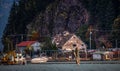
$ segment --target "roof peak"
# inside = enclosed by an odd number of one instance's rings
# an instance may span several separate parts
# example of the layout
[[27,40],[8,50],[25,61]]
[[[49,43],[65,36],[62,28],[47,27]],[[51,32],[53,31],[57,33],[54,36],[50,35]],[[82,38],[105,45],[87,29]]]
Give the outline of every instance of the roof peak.
[[25,47],[31,45],[36,42],[38,41],[23,41],[18,44],[16,45],[19,47]]

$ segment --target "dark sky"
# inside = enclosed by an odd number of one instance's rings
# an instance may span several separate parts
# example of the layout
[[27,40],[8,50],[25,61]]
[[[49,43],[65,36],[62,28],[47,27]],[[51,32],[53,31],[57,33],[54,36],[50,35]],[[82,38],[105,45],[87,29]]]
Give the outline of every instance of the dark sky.
[[[3,31],[7,23],[9,14],[13,1],[14,0],[0,0],[0,39],[2,37]],[[1,39],[0,41],[0,50],[1,48]]]

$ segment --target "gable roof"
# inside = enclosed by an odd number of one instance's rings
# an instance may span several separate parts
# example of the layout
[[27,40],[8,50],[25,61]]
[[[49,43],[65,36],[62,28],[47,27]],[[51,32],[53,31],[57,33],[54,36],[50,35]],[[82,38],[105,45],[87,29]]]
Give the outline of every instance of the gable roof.
[[73,35],[74,34],[70,34],[66,36],[62,36],[62,39],[57,46],[60,47],[62,47]]
[[17,47],[25,47],[31,45],[37,41],[24,41],[22,42],[18,44],[17,43]]
[[64,32],[59,34],[58,34],[53,38],[52,43],[55,43],[57,48],[59,49],[68,50],[68,49],[73,50],[74,49],[73,46],[75,43],[77,46],[78,47],[82,50],[86,49],[84,50],[86,50],[87,47],[85,43],[78,37],[74,34],[72,33]]
[[54,36],[53,41],[59,49],[60,48],[75,34],[70,34],[69,32],[65,31],[63,33],[57,34],[58,35]]

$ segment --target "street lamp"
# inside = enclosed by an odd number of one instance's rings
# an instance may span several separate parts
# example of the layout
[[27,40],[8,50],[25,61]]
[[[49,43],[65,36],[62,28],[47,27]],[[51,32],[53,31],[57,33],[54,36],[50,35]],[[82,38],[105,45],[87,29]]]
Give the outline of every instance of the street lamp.
[[90,50],[91,48],[91,38],[92,32],[90,30]]
[[117,45],[117,39],[115,40],[116,44],[116,50],[118,46],[117,47],[118,43]]

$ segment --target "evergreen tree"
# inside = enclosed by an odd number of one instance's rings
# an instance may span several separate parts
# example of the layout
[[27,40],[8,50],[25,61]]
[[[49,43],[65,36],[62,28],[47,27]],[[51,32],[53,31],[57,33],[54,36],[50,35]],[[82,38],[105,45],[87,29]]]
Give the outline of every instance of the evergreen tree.
[[[13,5],[10,12],[10,15],[8,20],[8,23],[7,26],[5,27],[4,33],[3,33],[2,41],[4,45],[4,51],[6,52],[7,51],[12,48],[15,49],[15,48],[13,48],[14,46],[12,46],[13,45],[15,44],[15,42],[13,42],[12,40],[9,40],[9,42],[8,42],[8,37],[10,39],[12,38],[10,37],[12,34],[15,34],[16,31],[16,25],[15,25],[17,23],[17,5],[15,1],[13,2]],[[7,38],[7,39],[6,38]],[[11,43],[12,42],[12,43]],[[12,47],[11,46],[12,46]]]
[[[101,2],[98,2],[98,14],[97,14],[99,21],[98,19],[99,23],[98,25],[100,28],[101,29],[105,30],[108,29],[110,30],[114,19],[115,14],[114,16],[114,11],[113,4],[111,0],[98,0]],[[106,32],[105,31],[105,33],[106,33]]]
[[[41,34],[45,34],[46,36],[46,30],[44,33],[42,30],[47,27],[48,29],[47,31],[51,34],[49,35],[53,35],[54,34],[53,29],[55,26],[54,19],[56,18],[60,19],[58,17],[59,13],[60,13],[62,13],[60,15],[65,15],[63,19],[67,18],[65,23],[71,21],[67,15],[69,15],[70,12],[74,11],[73,12],[73,16],[72,17],[74,18],[78,16],[76,12],[78,11],[77,7],[75,7],[75,10],[68,10],[66,6],[65,11],[66,12],[62,11],[64,9],[57,10],[55,9],[60,7],[61,8],[58,3],[59,3],[59,0],[20,0],[18,4],[15,3],[17,2],[14,2],[10,12],[10,15],[8,19],[8,23],[4,31],[3,40],[9,35],[14,34],[27,34],[28,30],[27,30],[26,26],[35,20],[37,15],[40,15],[38,20],[41,20],[38,22],[39,21],[35,21],[38,23],[33,23],[35,24],[31,25],[35,27],[32,27],[32,31],[34,30]],[[113,24],[115,18],[119,15],[120,15],[120,0],[79,0],[83,3],[84,7],[88,10],[89,14],[89,20],[88,24],[91,24],[97,26],[97,29],[102,30],[97,34],[97,38],[98,38],[103,35],[107,34],[108,35],[112,32],[111,34],[113,39],[118,39],[119,37],[118,38],[119,33],[113,30],[115,30],[119,28],[115,26],[118,24]],[[85,25],[80,27],[77,33],[77,35],[81,37],[82,39],[88,43],[88,41],[85,37],[85,32],[88,26],[89,25]],[[44,12],[48,12],[48,16],[52,17],[49,20],[51,21],[47,21],[46,18],[47,17]],[[41,29],[38,29],[41,31],[38,31],[37,26],[40,26]],[[107,30],[111,30],[112,28],[112,31],[104,31]],[[67,27],[68,25],[68,24],[64,26]],[[75,26],[69,26],[72,27],[72,28]],[[54,4],[51,3],[54,2]],[[61,0],[60,2],[62,2]],[[62,8],[64,8],[63,6]],[[82,23],[84,23],[83,21]],[[102,33],[104,34],[101,34]]]
[[[114,20],[114,24],[112,25],[111,38],[110,40],[113,42],[113,46],[117,46],[115,45],[117,44],[115,43],[120,44],[120,36],[119,38],[120,32],[120,17],[119,16]],[[120,46],[120,45],[117,45],[119,48]],[[116,41],[117,41],[118,42],[116,42]]]
[[[9,15],[8,23],[6,27],[6,29],[7,31],[4,31],[4,34],[11,35],[9,34],[14,34],[15,32],[16,26],[14,25],[18,22],[16,21],[17,17],[17,4],[14,2],[10,12],[10,17]],[[8,30],[8,29],[9,29],[10,30]]]

